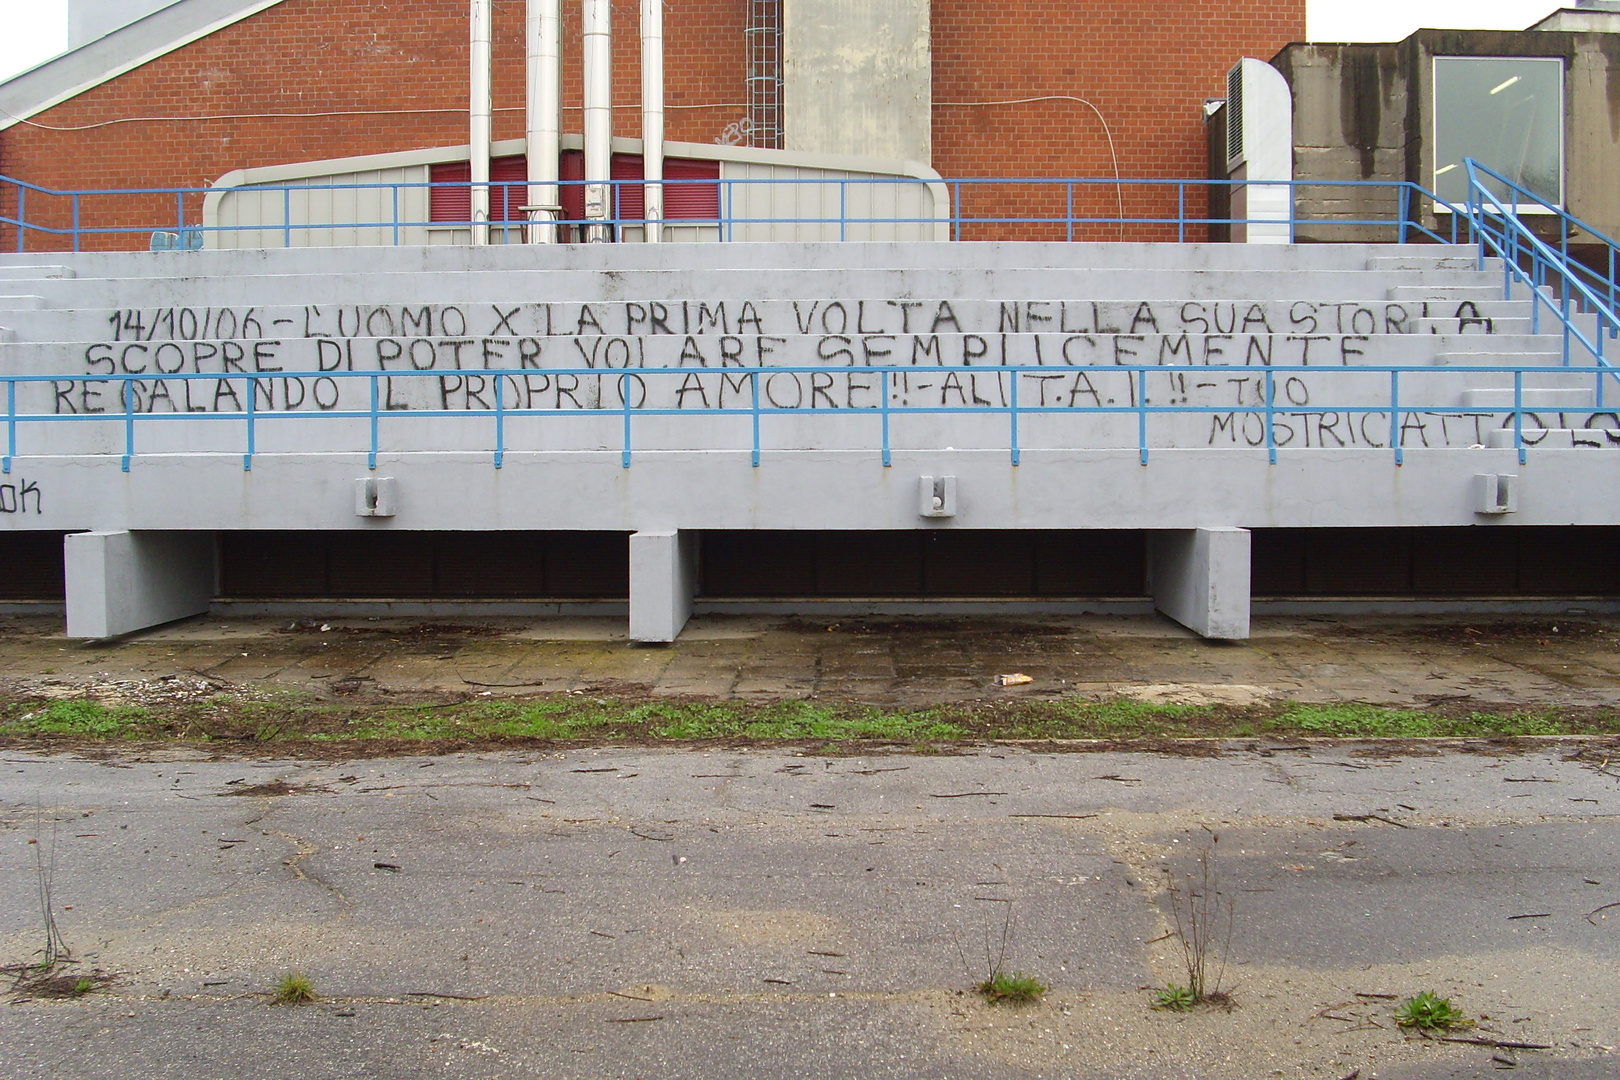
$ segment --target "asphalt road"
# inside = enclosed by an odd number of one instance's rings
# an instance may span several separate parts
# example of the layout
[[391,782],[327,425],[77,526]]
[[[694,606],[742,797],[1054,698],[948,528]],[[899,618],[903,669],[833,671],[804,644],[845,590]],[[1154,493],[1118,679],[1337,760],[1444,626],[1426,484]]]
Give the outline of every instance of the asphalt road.
[[[43,943],[36,856],[52,868],[55,916],[81,971],[115,973],[116,981],[78,1000],[15,999],[0,1009],[0,1075],[10,1078],[414,1078],[1038,1077],[1246,1080],[1270,1076],[1416,1080],[1474,1077],[1515,1062],[1514,1075],[1579,1080],[1620,1074],[1620,905],[1620,851],[1620,750],[1566,743],[1519,754],[1478,746],[1390,756],[1371,746],[1234,746],[1212,757],[986,751],[972,755],[827,758],[766,751],[617,750],[337,762],[208,761],[185,755],[99,760],[8,752],[0,769],[0,961],[27,962]],[[1165,883],[1196,873],[1213,836],[1213,868],[1232,913],[1227,978],[1237,1007],[1180,1015],[1150,1010],[1150,988],[1185,979]],[[1429,988],[1449,996],[1479,1024],[1464,1036],[1551,1044],[1551,1050],[1504,1050],[1404,1036],[1391,1019],[1398,999]],[[1041,1005],[991,1008],[966,990],[997,961],[1051,984]],[[302,1007],[272,1007],[265,994],[290,970],[306,972],[322,1000]]]

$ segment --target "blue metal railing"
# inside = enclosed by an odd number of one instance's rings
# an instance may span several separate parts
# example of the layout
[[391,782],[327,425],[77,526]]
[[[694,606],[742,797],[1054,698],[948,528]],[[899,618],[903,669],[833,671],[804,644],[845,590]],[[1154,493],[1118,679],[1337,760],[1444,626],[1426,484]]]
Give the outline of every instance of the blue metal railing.
[[[894,424],[909,416],[950,415],[1001,418],[1012,465],[1027,448],[1020,427],[1027,418],[1046,415],[1130,417],[1135,420],[1135,449],[1143,466],[1151,460],[1150,419],[1179,416],[1225,417],[1235,449],[1265,450],[1272,465],[1293,440],[1289,417],[1359,416],[1360,445],[1392,452],[1395,465],[1404,463],[1408,430],[1422,430],[1422,418],[1443,416],[1483,418],[1513,431],[1513,446],[1524,459],[1527,431],[1546,430],[1536,408],[1524,405],[1525,377],[1548,369],[1494,365],[1430,367],[1367,364],[1348,367],[1273,365],[1257,369],[1178,365],[784,367],[709,369],[728,379],[743,401],[730,407],[664,407],[649,405],[651,379],[689,379],[694,368],[529,368],[362,372],[335,370],[247,374],[236,372],[152,376],[95,374],[6,376],[6,450],[0,469],[9,474],[14,460],[25,455],[20,433],[33,425],[116,425],[121,449],[84,456],[118,456],[126,473],[138,455],[137,430],[155,425],[201,421],[241,425],[242,468],[251,471],[258,449],[259,428],[268,423],[364,420],[365,444],[319,445],[306,438],[298,453],[366,453],[369,468],[376,468],[386,423],[432,416],[487,424],[491,439],[482,447],[496,469],[506,464],[508,422],[521,417],[565,422],[582,417],[621,418],[619,454],[623,468],[632,464],[634,421],[653,417],[728,418],[749,422],[751,463],[760,466],[763,421],[809,415],[871,418],[877,437],[867,449],[892,465]],[[1462,408],[1403,398],[1402,378],[1474,373],[1513,377],[1512,406]],[[875,404],[851,407],[810,404],[776,405],[765,382],[779,375],[827,375],[842,373],[881,380]],[[1221,370],[1241,371],[1264,386],[1256,401],[1203,406],[1177,402],[1171,385],[1155,404],[1155,380]],[[1308,374],[1316,379],[1381,375],[1388,390],[1376,399],[1313,405],[1278,399],[1279,383]],[[920,374],[994,378],[994,391],[972,384],[999,399],[960,405],[921,405],[895,401],[906,377]],[[526,378],[601,379],[600,397],[594,405],[546,408],[514,407],[507,396],[521,400]],[[1094,395],[1090,404],[1050,404],[1043,389],[1032,402],[1019,386],[1053,378],[1085,378],[1090,386],[1105,378],[1129,380],[1126,402]],[[463,408],[401,408],[393,402],[394,382],[460,380],[481,379],[475,393],[464,383]],[[229,398],[237,407],[220,411],[179,411],[165,385],[172,412],[154,412],[158,384],[200,384],[213,384],[212,402]],[[273,383],[327,381],[326,401],[317,385],[311,395],[315,409],[267,410],[256,407],[261,396],[273,399]],[[1620,446],[1620,415],[1605,408],[1600,394],[1594,408],[1583,408],[1593,444]],[[69,412],[19,412],[18,390],[47,383],[58,407],[67,400]],[[365,392],[366,407],[346,407],[343,387],[358,380]],[[1388,417],[1387,442],[1368,432],[1367,417]],[[1129,443],[1065,445],[1049,449],[1130,449]],[[1612,368],[1570,366],[1561,372],[1600,377]],[[1235,417],[1256,417],[1259,430],[1234,425]],[[53,445],[51,455],[76,452]]]
[[[1593,362],[1599,403],[1603,400],[1605,377],[1620,378],[1605,352],[1605,341],[1616,336],[1620,329],[1615,300],[1615,242],[1529,190],[1472,159],[1466,159],[1470,193],[1467,209],[1470,235],[1476,240],[1480,267],[1487,256],[1502,259],[1504,297],[1512,297],[1515,282],[1527,286],[1532,306],[1532,333],[1539,333],[1543,306],[1555,315],[1561,329],[1564,366],[1572,367],[1572,352],[1578,345]],[[1609,274],[1607,280],[1597,280],[1595,272],[1572,257],[1569,248],[1573,230],[1586,233],[1608,250]],[[1551,215],[1545,228],[1557,225],[1561,245],[1556,249],[1520,216],[1526,202]],[[1581,315],[1591,316],[1591,333],[1581,325]],[[1506,201],[1492,189],[1493,185],[1504,189]]]
[[[944,229],[951,239],[995,239],[997,231],[1017,235],[1043,229],[1053,239],[1201,241],[1210,227],[1267,227],[1285,229],[1289,240],[1301,229],[1385,229],[1392,240],[1456,243],[1466,215],[1422,186],[1406,181],[1139,179],[1075,178],[966,178],[934,181],[906,177],[734,178],[663,181],[665,188],[714,189],[714,214],[664,219],[663,226],[711,228],[720,241],[746,239],[762,230],[798,227],[817,231],[815,238],[848,240],[863,228],[870,239],[873,229]],[[386,243],[422,242],[420,230],[489,228],[504,243],[524,242],[529,227],[554,228],[568,239],[584,239],[592,229],[611,240],[649,221],[621,214],[598,219],[548,215],[525,221],[526,186],[504,182],[482,184],[491,195],[491,221],[407,215],[403,206],[414,191],[420,202],[436,190],[473,188],[469,182],[407,182],[260,184],[220,188],[115,188],[62,192],[0,175],[0,208],[11,206],[15,213],[0,213],[0,227],[12,233],[0,246],[20,252],[61,244],[75,251],[120,245],[171,250],[223,245],[231,235],[250,238],[253,246],[292,246],[299,237],[318,244],[320,235],[366,229]],[[1198,193],[1286,187],[1290,194],[1286,210],[1238,217],[1197,213]],[[382,216],[330,221],[298,220],[296,200],[310,195],[371,192],[389,209]],[[1373,189],[1384,193],[1389,212],[1370,216],[1302,213],[1301,204],[1312,193]],[[204,223],[206,200],[246,196],[278,202],[279,219],[227,225]],[[796,206],[802,190],[836,191],[836,208],[821,214],[781,214],[753,208],[752,194],[787,188]],[[905,189],[926,192],[931,211],[912,213],[861,212],[853,206],[852,193],[887,194]],[[1440,232],[1424,224],[1418,211],[1424,200],[1452,212]],[[174,212],[126,223],[140,212],[130,202],[171,200]],[[620,205],[619,193],[642,186],[642,180],[615,180],[602,185],[613,189],[612,206]],[[1118,208],[1084,213],[1084,196],[1093,192]],[[86,224],[89,212],[124,223]],[[584,181],[558,181],[559,190],[587,187]],[[970,201],[991,204],[985,212],[969,211]],[[1126,201],[1138,204],[1138,212],[1127,212]]]

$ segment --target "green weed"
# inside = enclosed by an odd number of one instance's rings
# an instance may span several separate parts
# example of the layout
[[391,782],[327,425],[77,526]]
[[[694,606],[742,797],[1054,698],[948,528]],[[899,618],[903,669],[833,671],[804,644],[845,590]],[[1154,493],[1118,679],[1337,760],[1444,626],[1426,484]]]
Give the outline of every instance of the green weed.
[[1021,1004],[1037,1001],[1049,988],[1033,976],[1013,973],[998,973],[976,985],[975,989],[992,1004]]
[[1443,998],[1431,991],[1425,991],[1403,1001],[1396,1010],[1395,1019],[1398,1026],[1426,1031],[1432,1030],[1447,1031],[1457,1027],[1471,1026],[1472,1022],[1449,998]]
[[1157,1009],[1182,1012],[1191,1010],[1197,1003],[1197,997],[1190,986],[1172,984],[1156,992],[1153,1007]]
[[284,1005],[298,1005],[313,1002],[318,999],[313,983],[301,972],[289,972],[279,981],[271,999],[273,1004]]

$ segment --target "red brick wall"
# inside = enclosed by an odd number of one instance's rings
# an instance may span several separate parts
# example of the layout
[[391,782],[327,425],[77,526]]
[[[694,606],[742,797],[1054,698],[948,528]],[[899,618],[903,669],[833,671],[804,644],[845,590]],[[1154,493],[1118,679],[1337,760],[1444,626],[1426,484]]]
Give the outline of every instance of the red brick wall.
[[[289,0],[0,132],[0,173],[54,189],[201,187],[232,169],[462,143],[466,140],[467,6],[464,0]],[[1085,96],[1109,119],[1124,176],[1198,177],[1204,168],[1200,101],[1221,94],[1223,73],[1240,55],[1268,56],[1304,32],[1304,0],[1164,0],[1151,4],[1118,2],[934,0],[934,95],[940,103],[995,101],[1051,94]],[[1082,104],[1060,101],[1011,106],[935,107],[934,166],[947,176],[1112,176],[1106,141],[1094,114]],[[675,140],[709,142],[746,113],[744,19],[748,0],[666,0],[668,133]],[[497,0],[495,21],[495,138],[522,136],[524,0]],[[177,217],[174,195],[85,198],[80,209],[83,226],[140,230],[89,238],[87,247],[144,247],[148,229]],[[634,0],[615,0],[617,135],[639,134],[639,34]],[[963,198],[969,213],[1027,217],[1062,213],[1067,201],[1061,187],[1040,192],[979,191]],[[580,130],[579,4],[565,5],[565,128]],[[33,195],[27,218],[65,228],[72,221],[69,200]],[[1125,190],[1126,214],[1173,211],[1174,195]],[[965,234],[1059,238],[1067,231],[1053,226],[983,226]],[[1115,215],[1115,188],[1081,189],[1075,209]],[[15,191],[0,187],[0,213],[15,215]],[[65,248],[68,239],[35,237],[29,249]],[[1113,225],[1079,234],[1114,240],[1120,231]],[[0,248],[15,250],[15,231],[0,226]],[[185,202],[187,223],[200,220],[200,198]]]
[[[1286,43],[1305,38],[1305,0],[1164,0],[1104,3],[1097,0],[936,0],[933,7],[933,164],[945,177],[1113,177],[1115,173],[1103,127],[1090,108],[1070,100],[1019,105],[963,107],[947,103],[997,101],[1051,95],[1073,95],[1095,104],[1111,128],[1121,176],[1190,179],[1206,175],[1207,163],[1201,107],[1204,98],[1224,96],[1224,73],[1242,56],[1269,58]],[[1110,184],[1076,188],[1075,214],[1116,217],[1122,196],[1126,218],[1176,214],[1176,188],[1116,188]],[[1063,216],[1068,192],[1059,185],[1020,192],[986,188],[963,193],[967,215],[1010,217]],[[1063,239],[1067,227],[1031,224],[969,227],[964,235]],[[1127,234],[1134,239],[1176,239],[1176,229],[1133,226]],[[1119,239],[1118,225],[1081,228],[1082,238]],[[1203,191],[1189,188],[1188,204],[1203,214]]]
[[[466,143],[467,139],[468,9],[465,0],[289,0],[143,66],[0,133],[0,173],[55,190],[201,186],[233,169]],[[747,0],[666,0],[667,132],[673,140],[709,142],[745,113],[743,20]],[[522,138],[524,97],[523,0],[497,0],[495,7],[494,134],[497,139]],[[141,247],[154,223],[176,221],[175,197],[166,196],[85,197],[80,210],[83,226],[136,228],[142,231],[90,238],[85,247]],[[617,0],[614,15],[616,135],[639,136],[639,8],[633,0]],[[579,4],[565,4],[565,129],[581,130]],[[27,219],[65,228],[72,220],[69,200],[30,195]],[[29,249],[64,248],[68,239],[33,236]],[[15,191],[0,189],[0,213],[15,217]],[[198,120],[193,117],[268,113],[293,116]],[[0,226],[0,249],[15,250],[15,232]],[[187,201],[188,223],[200,221],[200,198]],[[80,132],[47,129],[104,124]],[[174,117],[110,124],[108,119]],[[309,115],[386,109],[359,115]]]

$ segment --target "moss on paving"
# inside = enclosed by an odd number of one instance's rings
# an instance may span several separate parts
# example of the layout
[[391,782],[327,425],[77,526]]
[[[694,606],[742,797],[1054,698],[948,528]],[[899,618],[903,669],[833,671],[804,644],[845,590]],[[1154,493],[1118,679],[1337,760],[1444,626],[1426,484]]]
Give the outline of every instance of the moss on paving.
[[1071,697],[910,709],[807,700],[761,703],[672,700],[569,694],[518,699],[466,698],[404,703],[387,700],[337,702],[288,692],[252,700],[223,697],[175,706],[121,706],[86,700],[21,700],[0,704],[0,741],[98,743],[139,741],[184,744],[406,744],[423,748],[540,742],[674,744],[711,741],[812,742],[834,750],[841,743],[880,742],[924,746],[998,739],[1127,741],[1249,737],[1454,738],[1620,734],[1620,710],[1543,708],[1497,712],[1452,707],[1397,708],[1361,703],[1194,706]]

